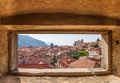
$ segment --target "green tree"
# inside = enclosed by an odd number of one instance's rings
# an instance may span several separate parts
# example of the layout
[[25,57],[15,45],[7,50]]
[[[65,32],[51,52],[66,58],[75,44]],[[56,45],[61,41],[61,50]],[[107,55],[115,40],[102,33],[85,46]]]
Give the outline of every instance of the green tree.
[[53,63],[56,63],[58,59],[54,56],[52,60]]
[[79,59],[79,57],[80,57],[78,52],[76,53],[74,53],[70,56],[75,59]]
[[53,47],[54,46],[52,42],[50,45],[50,47]]
[[79,56],[87,56],[88,54],[88,52],[84,50],[80,50],[82,51],[79,51]]
[[99,45],[97,44],[95,44],[94,47],[99,47]]
[[71,57],[75,59],[78,59],[82,56],[87,56],[88,54],[88,52],[84,50],[82,50],[78,52],[72,54]]
[[100,41],[99,37],[98,39],[97,37],[97,41]]

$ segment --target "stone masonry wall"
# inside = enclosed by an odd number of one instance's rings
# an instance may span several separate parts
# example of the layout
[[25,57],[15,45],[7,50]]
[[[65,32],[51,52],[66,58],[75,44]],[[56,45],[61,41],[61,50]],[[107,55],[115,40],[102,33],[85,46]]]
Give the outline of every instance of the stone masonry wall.
[[[7,31],[5,30],[0,26],[0,75],[3,74],[7,73],[8,71],[8,42]],[[2,29],[1,30],[1,28],[2,28]]]
[[120,29],[117,29],[113,31],[112,36],[112,43],[113,41],[112,46],[112,64],[113,74],[115,75],[119,75],[120,77]]
[[[119,25],[119,20],[118,20],[120,17],[120,0],[100,0],[98,3],[98,0],[0,0],[0,25],[1,23],[0,30],[0,75],[8,72],[8,34],[7,30],[5,30],[3,26],[5,25],[6,24],[18,24],[18,26],[20,26],[19,24],[31,24],[31,26],[33,22],[34,24],[49,25],[91,25]],[[115,75],[120,75],[120,29],[117,29],[113,31],[112,38],[114,39],[110,40],[113,42],[112,47],[112,66],[113,72],[111,72]],[[52,15],[46,14],[46,15],[43,13],[57,13],[62,13],[60,12],[78,14],[80,15],[75,15],[65,14],[67,15],[61,14],[50,14]],[[33,13],[42,13],[44,14],[43,15],[39,15],[32,17],[35,14],[31,14]],[[29,14],[27,20],[25,14]],[[23,16],[15,16],[16,15],[22,15],[23,13]],[[100,17],[95,17],[98,16],[102,16],[102,18]],[[110,18],[105,18],[105,17],[109,17]],[[85,16],[83,15],[87,15],[87,17]],[[94,15],[93,17],[90,15]],[[45,18],[41,18],[44,16]],[[37,19],[38,17],[39,19],[38,21]],[[30,17],[32,18],[30,19],[29,19]],[[41,21],[40,21],[41,19],[43,20]],[[81,15],[83,16],[78,16]],[[50,16],[49,18],[47,17]],[[22,17],[22,19],[20,18]],[[19,21],[18,19],[19,17]],[[51,21],[52,19],[52,23]],[[2,25],[3,23],[4,25]],[[31,20],[33,21],[30,21]]]
[[[0,61],[0,74],[4,74],[8,72],[8,57],[9,59],[8,54],[8,30],[4,29],[6,28],[6,25],[1,25],[0,28],[0,58],[1,56]],[[119,66],[120,62],[120,52],[119,54],[120,50],[120,31],[119,27],[115,29],[114,30],[112,34],[112,70],[113,68],[112,74],[115,75],[119,76],[120,74],[120,64]],[[16,27],[18,29],[20,29],[20,24],[18,27],[16,26],[14,26],[14,30],[15,28]],[[8,26],[7,25],[8,29],[12,29],[12,27],[8,27],[9,25]],[[29,27],[28,27],[28,28],[32,29]],[[24,27],[25,29],[25,26]]]

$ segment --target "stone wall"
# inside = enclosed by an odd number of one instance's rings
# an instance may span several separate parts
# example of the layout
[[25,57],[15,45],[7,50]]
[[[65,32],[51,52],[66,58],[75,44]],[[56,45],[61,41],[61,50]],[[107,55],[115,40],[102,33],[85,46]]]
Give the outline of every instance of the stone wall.
[[80,14],[68,13],[33,13],[29,14],[25,14],[17,15],[14,16],[1,18],[1,24],[16,25],[120,25],[120,20],[116,18],[110,17],[101,16],[97,15],[84,15]]
[[[120,20],[119,22],[120,14],[120,0],[100,0],[98,3],[98,0],[0,0],[0,25],[1,23],[0,30],[0,74],[4,74],[8,72],[8,32],[5,28],[6,23],[7,24],[11,25],[16,25],[20,26],[18,27],[20,30],[21,25],[27,24],[32,25],[32,24],[39,25],[100,25],[98,26],[105,25],[114,25],[119,26]],[[113,39],[111,41],[113,42],[112,47],[112,66],[113,72],[111,72],[115,75],[120,75],[120,50],[120,45],[117,43],[115,43],[120,41],[120,29],[117,29],[113,31],[112,36]]]
[[119,83],[120,82],[120,78],[117,77],[112,75],[108,75],[110,76],[86,76],[72,77],[46,77],[48,76],[42,77],[36,77],[30,76],[32,77],[18,76],[6,76],[1,78],[0,81],[2,83]]
[[18,0],[20,1],[16,0],[0,0],[0,9],[1,7],[0,11],[0,13],[1,11],[0,16],[4,17],[8,16],[12,16],[20,14],[33,13],[39,13],[44,12],[48,13],[57,12],[74,13],[81,14],[86,15],[84,14],[91,15],[97,15],[113,17],[120,17],[120,7],[119,3],[120,5],[120,0],[99,0],[101,1],[95,0]]
[[[8,35],[9,30],[14,30],[12,31],[17,30],[47,30],[45,29],[49,30],[53,30],[49,28],[52,28],[50,27],[57,29],[55,30],[59,30],[66,29],[64,30],[68,29],[66,27],[68,26],[66,26],[62,28],[59,27],[61,26],[53,26],[55,27],[50,26],[46,26],[34,25],[35,26],[28,25],[24,26],[26,25],[21,26],[23,25],[0,25],[0,50],[1,48],[0,53],[0,57],[1,55],[0,62],[0,74],[6,74],[8,71],[8,64],[9,66],[8,59],[11,57],[9,56],[8,55],[8,42],[10,42],[8,38],[9,33]],[[95,27],[91,26],[76,27],[74,26],[72,27],[71,25],[71,29],[72,31],[73,27],[77,30],[81,30],[80,29],[82,30],[84,27],[84,30],[92,30],[96,28],[96,30],[100,30],[104,29],[109,30],[113,30],[112,35],[112,43],[113,41],[112,46],[112,67],[113,71],[112,69],[112,74],[117,75],[119,76],[120,74],[120,64],[119,66],[120,62],[119,59],[120,61],[119,51],[120,47],[119,43],[116,43],[117,41],[119,42],[120,40],[120,31],[119,27],[115,26],[93,26]]]
[[119,75],[120,77],[120,29],[119,28],[115,30],[114,30],[112,34],[112,43],[113,41],[112,48],[112,64],[113,74],[115,75]]
[[4,31],[4,28],[0,26],[0,76],[2,74],[6,74],[8,71],[8,33],[5,29]]

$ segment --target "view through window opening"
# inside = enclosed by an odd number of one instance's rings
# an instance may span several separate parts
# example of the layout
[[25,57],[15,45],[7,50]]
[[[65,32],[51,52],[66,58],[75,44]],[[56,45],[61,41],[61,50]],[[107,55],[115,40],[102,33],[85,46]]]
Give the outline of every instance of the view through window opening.
[[103,56],[102,49],[103,48],[102,45],[101,41],[102,39],[101,34],[18,34],[18,52],[17,50],[18,57],[17,64],[18,68],[36,69],[71,69],[88,68],[102,68],[103,64],[102,61],[104,54]]

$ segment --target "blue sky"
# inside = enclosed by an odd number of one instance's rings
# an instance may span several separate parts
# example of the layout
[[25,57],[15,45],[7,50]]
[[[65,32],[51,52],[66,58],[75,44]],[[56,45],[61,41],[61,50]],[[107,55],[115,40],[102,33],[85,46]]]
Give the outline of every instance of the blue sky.
[[84,39],[85,42],[93,42],[97,40],[97,38],[101,39],[101,35],[99,34],[21,34],[23,35],[27,35],[31,37],[36,39],[41,40],[47,43],[47,44],[52,43],[59,45],[73,45],[74,41]]

